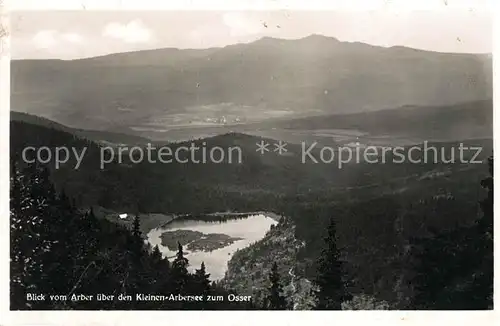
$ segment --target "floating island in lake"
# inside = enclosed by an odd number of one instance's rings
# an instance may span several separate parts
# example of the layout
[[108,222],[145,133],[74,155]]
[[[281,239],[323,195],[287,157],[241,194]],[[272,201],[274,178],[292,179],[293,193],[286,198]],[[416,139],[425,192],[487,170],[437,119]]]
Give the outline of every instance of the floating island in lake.
[[243,238],[234,237],[224,234],[213,233],[205,234],[199,231],[185,230],[176,230],[174,231],[168,231],[161,234],[161,244],[166,247],[171,251],[177,251],[178,241],[183,246],[187,244],[187,249],[190,251],[201,251],[210,252],[230,245]]

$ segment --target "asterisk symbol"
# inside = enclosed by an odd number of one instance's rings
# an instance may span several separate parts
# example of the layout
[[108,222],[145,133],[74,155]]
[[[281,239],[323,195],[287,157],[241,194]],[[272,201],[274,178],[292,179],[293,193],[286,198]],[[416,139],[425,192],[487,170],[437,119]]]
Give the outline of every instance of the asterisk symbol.
[[257,147],[256,152],[260,152],[260,154],[264,154],[264,152],[269,152],[269,149],[267,147],[270,145],[261,139],[260,143],[256,143]]
[[286,145],[288,144],[280,140],[277,144],[275,143],[274,145],[275,147],[274,151],[279,153],[279,155],[283,155],[282,154],[287,152]]

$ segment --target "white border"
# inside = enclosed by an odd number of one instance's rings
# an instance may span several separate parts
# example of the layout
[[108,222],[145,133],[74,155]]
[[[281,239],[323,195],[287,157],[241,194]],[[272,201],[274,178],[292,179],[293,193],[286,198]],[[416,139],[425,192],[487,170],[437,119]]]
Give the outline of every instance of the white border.
[[[8,53],[9,38],[5,42],[7,51],[0,54],[0,155],[0,215],[2,219],[0,226],[0,326],[9,325],[139,325],[160,324],[189,325],[193,324],[208,325],[266,325],[271,324],[302,325],[316,325],[324,324],[349,325],[353,323],[360,323],[372,325],[390,325],[394,324],[411,325],[482,325],[492,324],[497,315],[496,311],[476,312],[453,311],[449,312],[382,311],[378,312],[363,311],[355,312],[245,312],[157,311],[153,312],[135,311],[92,312],[76,311],[18,312],[9,312],[9,244],[8,211],[9,149],[9,128],[8,115],[9,111],[10,57]],[[321,1],[317,0],[225,0],[133,0],[7,0],[10,10],[149,10],[153,9],[172,10],[322,10],[373,10],[382,9],[391,11],[469,9],[493,11],[498,19],[500,15],[499,2],[486,0],[340,0]],[[496,111],[500,95],[498,76],[500,69],[500,62],[494,55],[494,106]],[[494,43],[494,54],[500,53],[500,23],[494,19],[494,33],[497,37]],[[500,150],[500,144],[497,140],[498,128],[494,128],[494,148],[497,154]],[[500,194],[497,190],[495,198],[495,213],[500,210]],[[498,305],[499,281],[495,277],[495,301]],[[495,127],[500,125],[500,116],[494,112]],[[500,160],[495,160],[495,171],[500,171]],[[500,253],[499,242],[495,240],[495,250]],[[494,232],[498,235],[498,226]],[[495,267],[498,271],[498,261]],[[498,184],[500,179],[496,178]]]
[[417,10],[443,10],[458,9],[491,10],[495,0],[167,0],[66,0],[10,0],[10,10],[104,10],[194,10],[277,10],[281,9],[298,10],[361,10],[361,11],[382,9],[389,10],[393,9],[410,11]]

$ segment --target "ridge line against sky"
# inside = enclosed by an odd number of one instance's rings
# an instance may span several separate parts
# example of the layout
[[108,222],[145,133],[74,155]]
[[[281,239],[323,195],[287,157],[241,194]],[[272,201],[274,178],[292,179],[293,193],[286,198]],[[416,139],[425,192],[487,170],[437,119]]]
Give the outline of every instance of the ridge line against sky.
[[11,49],[12,59],[81,59],[117,53],[167,48],[192,49],[205,49],[241,43],[250,43],[264,37],[287,39],[300,39],[312,34],[317,34],[335,38],[342,42],[358,42],[381,47],[401,46],[435,52],[488,54],[492,52],[492,15],[488,12],[472,10],[458,9],[447,11],[415,11],[397,12],[380,10],[376,11],[175,11],[18,11],[11,13]]
[[[377,47],[383,49],[389,49],[395,47],[399,47],[417,51],[421,51],[445,54],[459,54],[485,56],[491,56],[492,52],[445,52],[430,50],[414,48],[402,45],[393,45],[389,46],[375,45],[367,43],[354,41],[340,41],[334,37],[321,35],[322,34],[311,34],[307,36],[294,39],[288,39],[271,37],[265,36],[256,40],[250,41],[251,42],[229,44],[222,46],[216,46],[204,48],[183,48],[171,47],[149,48],[134,50],[119,52],[111,52],[88,57],[66,59],[54,58],[44,58],[38,60],[57,60],[68,61],[91,59],[123,54],[128,54],[152,51],[173,50],[177,50],[181,51],[186,50],[188,51],[193,50],[201,50],[199,51],[214,49],[222,49],[229,46],[240,45],[248,45],[266,38],[272,39],[278,42],[281,41],[300,41],[310,36],[317,35],[346,44],[362,44],[368,46]],[[12,58],[13,61],[32,60],[37,60],[37,58],[31,59],[32,58],[20,59]]]

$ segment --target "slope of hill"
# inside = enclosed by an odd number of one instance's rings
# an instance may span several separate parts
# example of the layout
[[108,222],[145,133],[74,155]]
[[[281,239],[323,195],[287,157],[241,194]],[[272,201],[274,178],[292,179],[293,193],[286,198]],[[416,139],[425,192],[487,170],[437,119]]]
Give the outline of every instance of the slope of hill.
[[48,119],[25,113],[20,112],[10,111],[10,121],[17,121],[58,130],[73,134],[81,138],[90,140],[98,143],[111,144],[127,144],[132,145],[145,144],[151,141],[147,138],[130,134],[114,132],[91,130],[71,128]]
[[[27,146],[54,148],[60,146],[81,150],[85,146],[87,151],[79,169],[74,171],[76,161],[73,157],[53,174],[57,185],[66,188],[69,194],[88,204],[97,204],[111,209],[133,211],[140,201],[144,211],[156,213],[203,213],[230,209],[244,211],[273,210],[279,197],[288,194],[326,193],[330,191],[343,193],[347,189],[370,188],[369,185],[392,185],[391,180],[404,180],[440,169],[447,169],[447,164],[435,164],[433,159],[421,164],[406,162],[402,164],[390,164],[390,156],[386,156],[387,164],[371,164],[363,161],[347,163],[341,168],[335,163],[315,163],[311,160],[302,161],[303,151],[302,146],[289,144],[285,156],[272,152],[261,154],[256,151],[256,145],[262,138],[233,133],[183,143],[167,144],[174,153],[177,148],[193,146],[206,149],[207,154],[216,147],[225,150],[227,154],[219,164],[208,159],[205,163],[199,164],[193,161],[163,163],[158,160],[157,150],[151,152],[152,161],[145,159],[138,163],[133,163],[128,153],[122,155],[122,163],[117,163],[118,153],[114,161],[101,167],[101,150],[97,144],[65,131],[18,121],[11,121],[11,151],[19,153]],[[483,146],[482,158],[491,152],[491,139],[464,141],[465,145]],[[448,157],[452,148],[458,149],[459,141],[453,143],[427,144],[442,149]],[[317,159],[321,157],[320,148],[315,148],[310,154]],[[460,168],[459,162],[449,166]],[[238,149],[229,155],[229,148]],[[272,145],[274,141],[263,139]],[[474,152],[470,151],[465,154],[471,156]]]
[[226,288],[234,290],[238,293],[244,293],[252,296],[255,303],[260,303],[263,307],[269,284],[268,277],[273,263],[277,262],[285,296],[289,309],[298,310],[310,310],[314,305],[311,282],[296,273],[302,269],[303,261],[296,258],[299,250],[306,243],[296,240],[295,235],[295,228],[291,222],[286,222],[284,218],[279,223],[268,231],[264,238],[250,246],[236,252],[228,263],[228,269],[220,284]]
[[269,127],[292,129],[319,130],[336,129],[353,130],[363,132],[373,136],[387,136],[396,137],[400,136],[417,137],[428,139],[440,138],[444,140],[450,140],[474,138],[491,138],[493,134],[493,100],[485,100],[438,107],[432,106],[427,107],[413,106],[405,106],[400,108],[352,114],[320,116],[270,123]]
[[333,38],[314,35],[302,39],[290,40],[266,38],[247,44],[240,44],[204,50],[186,50],[168,49],[119,54],[73,61],[49,60],[12,61],[12,107],[16,110],[50,118],[73,127],[104,130],[120,130],[124,127],[162,125],[163,121],[179,119],[188,124],[191,119],[209,110],[207,117],[219,117],[224,114],[218,106],[225,103],[231,106],[248,106],[248,110],[238,111],[237,119],[250,121],[285,116],[299,116],[322,113],[342,113],[363,112],[406,105],[443,105],[491,98],[492,90],[491,59],[485,55],[437,53],[400,47],[386,48],[359,43],[340,42]]

